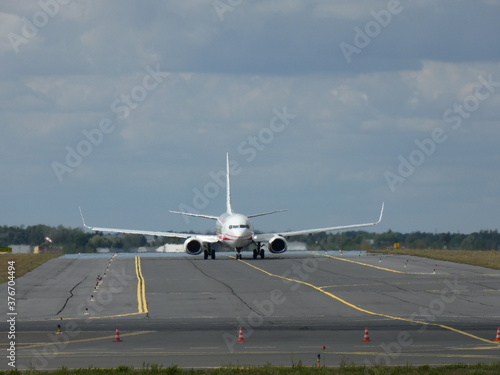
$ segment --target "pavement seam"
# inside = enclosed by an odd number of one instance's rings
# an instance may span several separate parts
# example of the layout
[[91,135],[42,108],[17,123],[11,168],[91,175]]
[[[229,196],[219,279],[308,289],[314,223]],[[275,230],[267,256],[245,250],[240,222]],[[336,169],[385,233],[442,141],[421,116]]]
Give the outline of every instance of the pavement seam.
[[253,312],[260,316],[262,316],[263,315],[259,312],[255,310],[238,295],[234,290],[234,289],[227,284],[209,275],[198,267],[191,259],[188,259],[191,264],[199,271],[207,277],[222,284],[230,290],[232,294],[236,297]]

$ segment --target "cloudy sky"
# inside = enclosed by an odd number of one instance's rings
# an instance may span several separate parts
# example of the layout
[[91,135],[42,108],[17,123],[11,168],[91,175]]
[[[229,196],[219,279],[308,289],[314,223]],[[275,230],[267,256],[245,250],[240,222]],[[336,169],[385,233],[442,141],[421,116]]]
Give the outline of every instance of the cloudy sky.
[[289,211],[253,220],[258,230],[282,230],[357,223],[376,220],[382,201],[387,205],[383,223],[373,230],[469,232],[500,228],[500,47],[500,0],[367,0],[242,0],[102,1],[68,0],[6,1],[0,3],[0,106],[1,204],[0,225],[27,225],[38,224],[80,226],[79,204],[90,225],[155,230],[211,230],[213,222],[173,215],[167,210],[189,210],[217,216],[225,210],[224,172],[226,151],[230,154],[234,175],[232,181],[234,210],[246,214],[285,208]]

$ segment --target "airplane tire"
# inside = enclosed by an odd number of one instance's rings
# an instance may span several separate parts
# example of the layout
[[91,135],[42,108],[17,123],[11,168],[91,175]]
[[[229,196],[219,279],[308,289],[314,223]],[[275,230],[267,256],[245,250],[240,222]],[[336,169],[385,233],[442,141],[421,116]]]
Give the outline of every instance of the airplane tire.
[[216,259],[216,254],[214,250],[212,250],[211,253],[211,259]]
[[208,259],[208,251],[206,250],[204,250],[204,258],[205,260]]
[[265,255],[264,251],[262,248],[260,251],[260,255],[261,259],[264,259]]

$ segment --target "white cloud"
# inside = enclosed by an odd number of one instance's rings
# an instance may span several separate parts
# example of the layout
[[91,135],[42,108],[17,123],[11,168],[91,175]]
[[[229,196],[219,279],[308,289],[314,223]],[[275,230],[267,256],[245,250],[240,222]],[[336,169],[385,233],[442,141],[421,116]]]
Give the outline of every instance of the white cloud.
[[271,0],[267,1],[258,1],[253,4],[256,12],[260,13],[266,17],[277,14],[281,15],[289,13],[294,13],[302,11],[306,6],[305,2],[298,0]]
[[18,34],[22,26],[22,22],[21,18],[17,16],[12,14],[4,13],[0,12],[0,34],[2,37],[0,40],[0,53],[13,51],[13,47],[10,38],[13,37],[8,35],[12,33]]
[[333,2],[328,0],[321,0],[323,1],[316,2],[313,13],[316,17],[332,17],[353,20],[360,20],[367,19],[370,15],[370,11],[374,10],[387,9],[387,0],[378,0],[369,2],[346,0],[342,0]]
[[[465,121],[459,131],[448,133],[449,138],[393,195],[387,187],[383,171],[396,169],[399,155],[407,156],[415,147],[415,139],[429,136],[432,130],[443,125],[443,112],[475,91],[479,76],[493,75],[495,81],[500,81],[499,56],[491,41],[499,30],[492,2],[451,4],[432,1],[414,2],[363,50],[352,65],[347,64],[337,47],[341,40],[352,41],[355,26],[363,27],[372,10],[387,8],[386,0],[367,3],[358,1],[270,1],[244,2],[220,22],[210,0],[167,2],[107,2],[73,1],[63,8],[17,56],[5,38],[0,41],[3,68],[0,74],[0,120],[3,126],[1,155],[17,162],[2,164],[2,173],[12,177],[12,183],[2,187],[1,194],[12,194],[12,200],[23,200],[17,193],[19,180],[25,186],[44,186],[52,192],[45,198],[54,208],[48,221],[56,221],[67,208],[57,200],[60,195],[84,195],[96,190],[111,200],[131,200],[123,194],[147,196],[149,201],[168,201],[171,208],[176,208],[176,196],[189,202],[192,188],[203,185],[214,165],[223,169],[225,151],[246,166],[246,173],[240,177],[242,200],[251,205],[253,185],[286,202],[298,202],[297,192],[318,191],[309,197],[317,208],[334,187],[339,206],[388,199],[387,207],[407,201],[408,209],[417,209],[413,218],[394,212],[396,223],[406,230],[429,225],[428,210],[441,210],[461,202],[452,197],[425,210],[415,206],[422,191],[430,198],[439,191],[439,200],[451,186],[465,196],[465,183],[478,177],[496,187],[496,180],[487,176],[498,167],[498,152],[493,140],[498,139],[497,113],[500,100],[497,90]],[[96,128],[102,118],[110,118],[116,128],[60,184],[50,167],[52,160],[64,161],[67,146],[74,147],[85,138],[81,130]],[[123,120],[111,105],[142,85],[148,66],[172,73],[132,107]],[[238,153],[239,145],[263,134],[275,112],[284,109],[296,116],[284,130],[261,142],[254,161],[247,162],[248,154]],[[38,9],[37,2],[8,2],[0,16],[0,34],[21,29],[21,17],[31,17]],[[484,210],[486,219],[495,215],[487,206],[494,190],[481,190],[473,202]],[[141,228],[151,226],[146,213]],[[329,216],[324,212],[318,212],[318,221]],[[479,173],[468,176],[475,168]]]

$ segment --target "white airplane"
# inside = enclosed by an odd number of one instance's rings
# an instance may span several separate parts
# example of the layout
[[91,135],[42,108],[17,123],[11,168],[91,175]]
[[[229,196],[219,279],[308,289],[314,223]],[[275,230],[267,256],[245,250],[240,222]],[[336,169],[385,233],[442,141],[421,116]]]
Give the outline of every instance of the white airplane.
[[185,252],[191,255],[198,255],[204,252],[204,259],[210,258],[215,259],[215,246],[227,250],[236,250],[236,259],[241,259],[241,250],[252,244],[257,245],[253,252],[253,258],[265,258],[264,246],[272,253],[284,253],[287,249],[287,241],[285,237],[356,228],[373,226],[381,223],[384,207],[383,203],[378,221],[370,223],[339,226],[292,231],[260,234],[255,233],[252,225],[249,219],[260,216],[281,212],[287,210],[280,210],[244,216],[233,211],[231,201],[229,153],[226,157],[227,166],[226,179],[227,186],[226,212],[219,216],[212,216],[185,212],[169,211],[173,213],[209,219],[216,221],[216,235],[211,235],[135,230],[94,227],[87,226],[80,208],[81,218],[85,227],[94,231],[145,235],[181,238],[185,238],[184,247]]

